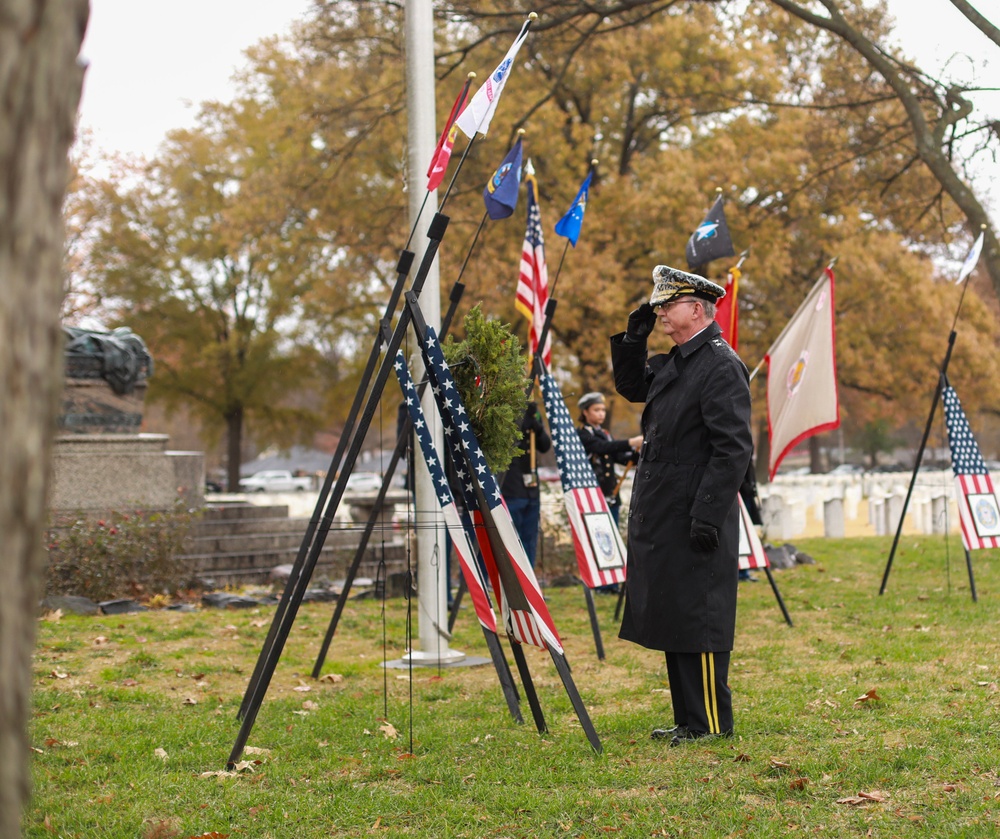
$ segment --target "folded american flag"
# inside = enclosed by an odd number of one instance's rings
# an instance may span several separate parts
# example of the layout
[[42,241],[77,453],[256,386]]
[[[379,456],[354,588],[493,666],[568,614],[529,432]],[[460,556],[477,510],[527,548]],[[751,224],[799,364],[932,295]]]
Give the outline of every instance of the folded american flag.
[[[428,327],[422,349],[434,395],[439,407],[447,443],[454,455],[458,476],[465,494],[468,509],[476,511],[476,531],[481,550],[495,591],[500,592],[501,613],[507,632],[519,642],[563,653],[563,647],[533,571],[503,501],[501,493],[477,440],[433,328]],[[500,556],[494,551],[487,531],[493,527],[503,550]],[[476,484],[480,487],[485,510],[477,501]]]
[[459,513],[445,473],[442,460],[435,448],[417,393],[402,352],[397,353],[394,368],[402,390],[404,401],[436,492],[436,497],[444,518],[447,530],[460,563],[461,569],[478,618],[482,626],[495,634],[497,630],[496,616],[488,594],[486,584],[476,560],[476,553]]

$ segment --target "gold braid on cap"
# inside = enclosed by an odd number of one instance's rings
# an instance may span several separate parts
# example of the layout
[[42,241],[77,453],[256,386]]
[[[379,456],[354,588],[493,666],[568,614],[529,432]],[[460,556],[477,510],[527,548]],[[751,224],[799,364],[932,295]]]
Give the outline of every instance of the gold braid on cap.
[[664,265],[658,265],[653,269],[654,288],[650,296],[649,304],[653,306],[661,305],[683,296],[693,296],[713,303],[725,296],[725,288],[700,276]]

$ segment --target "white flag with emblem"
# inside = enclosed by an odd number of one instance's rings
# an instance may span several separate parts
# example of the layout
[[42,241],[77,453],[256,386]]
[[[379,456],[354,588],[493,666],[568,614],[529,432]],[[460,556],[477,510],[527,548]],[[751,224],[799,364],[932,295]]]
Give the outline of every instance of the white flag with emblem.
[[477,132],[486,135],[503,89],[509,77],[517,54],[527,35],[531,20],[525,22],[517,37],[503,59],[475,94],[455,123],[470,139],[474,138]]
[[839,404],[837,388],[834,331],[834,274],[829,266],[764,357],[768,365],[767,400],[770,449],[769,474],[773,478],[781,461],[790,450],[807,437],[839,426]]

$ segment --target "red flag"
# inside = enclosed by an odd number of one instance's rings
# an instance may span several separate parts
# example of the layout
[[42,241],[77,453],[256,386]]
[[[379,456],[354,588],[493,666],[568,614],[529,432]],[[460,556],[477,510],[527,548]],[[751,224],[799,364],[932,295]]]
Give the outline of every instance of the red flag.
[[832,268],[827,267],[802,304],[764,357],[768,367],[767,390],[768,421],[770,445],[769,474],[773,478],[781,461],[788,452],[807,437],[839,426],[839,406],[836,375],[834,323],[834,277]]
[[[537,183],[529,159],[525,180],[528,192],[527,205],[527,222],[515,302],[516,307],[529,321],[529,345],[533,356],[537,351],[545,316],[545,308],[548,301],[548,283],[541,221],[537,198]],[[547,366],[551,363],[551,338],[547,336],[542,358]]]
[[431,191],[436,189],[443,180],[449,163],[457,132],[456,120],[464,109],[467,95],[471,82],[471,77],[466,82],[453,105],[443,131],[438,141],[427,172],[428,181],[427,190]]
[[741,274],[740,269],[735,266],[729,271],[725,288],[725,296],[718,302],[715,319],[722,331],[722,336],[734,350],[738,350],[738,281]]

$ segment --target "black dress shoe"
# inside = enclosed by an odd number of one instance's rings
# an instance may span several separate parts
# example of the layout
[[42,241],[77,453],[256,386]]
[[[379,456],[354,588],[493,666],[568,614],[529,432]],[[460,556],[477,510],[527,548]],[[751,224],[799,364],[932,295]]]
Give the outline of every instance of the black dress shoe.
[[719,733],[712,733],[684,728],[683,732],[679,732],[671,737],[670,746],[673,747],[686,743],[699,740],[713,740],[723,738],[728,738],[733,736],[733,731],[731,730]]
[[678,736],[685,735],[688,731],[687,726],[682,725],[678,725],[668,729],[654,729],[651,734],[651,739],[670,739]]

